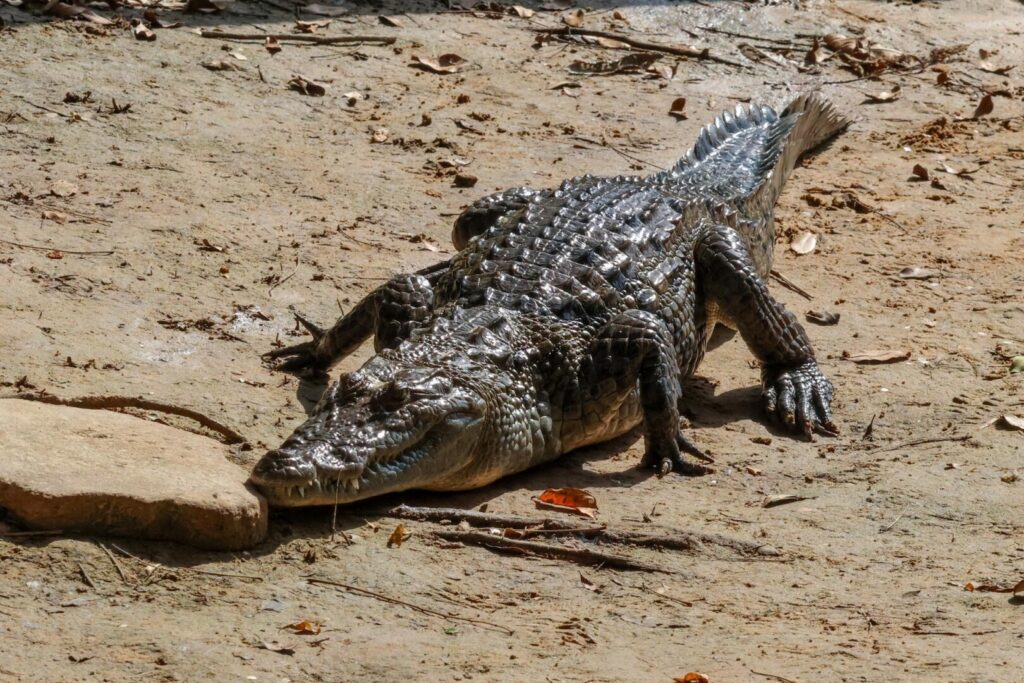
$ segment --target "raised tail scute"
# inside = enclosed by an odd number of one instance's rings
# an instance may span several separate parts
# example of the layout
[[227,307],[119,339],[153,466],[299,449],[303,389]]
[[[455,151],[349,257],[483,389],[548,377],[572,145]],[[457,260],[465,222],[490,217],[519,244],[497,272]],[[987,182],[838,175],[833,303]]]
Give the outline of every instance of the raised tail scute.
[[803,94],[794,99],[785,109],[779,117],[779,124],[784,122],[789,125],[782,126],[780,139],[781,149],[778,155],[768,155],[768,159],[774,156],[772,169],[766,169],[765,180],[755,193],[759,195],[765,192],[769,193],[768,202],[773,203],[778,197],[786,180],[798,162],[800,158],[822,146],[843,131],[851,122],[838,112],[830,102],[817,93],[812,92]]

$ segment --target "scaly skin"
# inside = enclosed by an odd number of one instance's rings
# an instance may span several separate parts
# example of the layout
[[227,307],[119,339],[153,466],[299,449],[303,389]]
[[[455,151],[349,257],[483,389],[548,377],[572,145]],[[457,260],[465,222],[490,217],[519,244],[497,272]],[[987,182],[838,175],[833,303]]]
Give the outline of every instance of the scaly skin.
[[771,296],[765,284],[774,246],[773,207],[785,180],[801,154],[834,137],[847,123],[815,96],[797,98],[780,116],[764,106],[724,114],[702,131],[694,150],[668,171],[648,177],[575,178],[552,190],[514,189],[479,200],[456,221],[452,239],[460,250],[450,261],[411,275],[399,275],[368,296],[326,332],[301,318],[314,340],[269,353],[286,370],[319,377],[372,334],[378,355],[330,387],[311,416],[280,447],[265,454],[251,478],[274,506],[344,503],[403,489],[457,490],[478,487],[589,444],[606,441],[642,424],[646,449],[642,464],[662,474],[672,470],[692,476],[708,472],[708,457],[680,431],[678,407],[682,380],[697,369],[716,323],[737,329],[762,365],[762,393],[766,412],[796,432],[835,434],[831,413],[832,386],[819,370],[808,338],[796,319]]

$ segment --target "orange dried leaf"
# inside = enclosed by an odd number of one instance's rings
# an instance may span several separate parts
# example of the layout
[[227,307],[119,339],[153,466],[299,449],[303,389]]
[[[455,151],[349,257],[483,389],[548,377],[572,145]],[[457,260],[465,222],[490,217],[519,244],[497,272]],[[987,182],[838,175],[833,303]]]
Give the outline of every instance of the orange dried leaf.
[[710,679],[706,675],[696,672],[689,672],[683,676],[674,678],[672,683],[710,683]]
[[678,119],[686,119],[687,117],[685,111],[686,101],[686,97],[679,97],[672,101],[668,114]]
[[540,496],[533,499],[536,506],[579,514],[592,518],[598,506],[595,497],[588,492],[577,488],[562,488],[560,489],[547,489]]
[[304,635],[320,635],[322,628],[320,624],[307,619],[297,623],[287,625],[286,628],[291,629],[297,634]]
[[563,15],[562,20],[564,24],[572,28],[578,28],[582,26],[585,20],[585,14],[583,10],[579,9],[575,9]]
[[404,541],[411,534],[407,534],[404,524],[398,524],[389,537],[387,543],[387,547],[400,547]]

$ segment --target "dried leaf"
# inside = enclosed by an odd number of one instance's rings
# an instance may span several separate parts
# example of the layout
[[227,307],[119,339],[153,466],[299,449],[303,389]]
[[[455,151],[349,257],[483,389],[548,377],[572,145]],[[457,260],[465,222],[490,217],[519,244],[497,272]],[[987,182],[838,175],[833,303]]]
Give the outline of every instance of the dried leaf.
[[399,28],[404,28],[404,24],[397,19],[384,15],[380,15],[378,18],[378,22],[382,25],[390,27]]
[[434,73],[443,74],[449,74],[456,73],[467,67],[470,63],[457,54],[447,53],[440,56],[435,60],[423,58],[414,55],[412,58],[414,65]]
[[762,501],[762,507],[768,508],[813,499],[813,496],[805,496],[793,494],[780,494],[768,496]]
[[990,584],[984,584],[976,585],[971,582],[966,583],[963,590],[970,592],[1014,593],[1024,589],[1024,581],[1022,581],[1012,587],[1007,587]]
[[535,15],[534,10],[518,5],[514,5],[508,8],[509,14],[513,14],[521,18],[529,18]]
[[299,75],[295,75],[289,80],[287,84],[290,89],[295,90],[305,95],[310,96],[323,97],[326,93],[326,87],[322,85]]
[[865,93],[866,101],[872,103],[882,103],[891,102],[899,99],[901,88],[899,85],[895,85],[890,91],[884,91],[876,93]]
[[311,14],[319,16],[338,17],[348,13],[348,9],[342,6],[317,4],[311,4],[302,7],[302,11]]
[[65,198],[75,195],[78,191],[78,187],[72,183],[64,180],[58,180],[51,185],[50,190],[51,194],[58,197]]
[[686,101],[686,97],[678,97],[673,100],[668,113],[678,120],[683,120],[687,119],[687,114],[685,113]]
[[1014,483],[1018,481],[1018,475],[1015,473],[1008,473],[1001,476],[1000,480],[1005,483]]
[[466,188],[474,187],[478,181],[478,177],[470,174],[458,173],[454,178],[453,183],[455,187]]
[[986,94],[980,100],[973,114],[972,118],[977,119],[992,113],[994,106],[993,99],[990,94]]
[[706,675],[696,672],[688,672],[683,676],[674,678],[672,683],[710,683],[710,679]]
[[371,143],[382,143],[388,140],[390,132],[386,127],[381,127],[371,130]]
[[919,164],[915,164],[912,170],[913,175],[918,178],[925,181],[929,179],[929,172],[923,165]]
[[47,253],[46,257],[53,260],[59,260],[64,258],[64,253],[59,250],[54,250]]
[[212,71],[237,71],[243,68],[233,63],[221,60],[211,60],[213,61],[202,62],[201,65],[205,68]]
[[1004,428],[1017,431],[1024,431],[1024,418],[1013,415],[1003,415],[1000,420],[999,425]]
[[399,523],[390,535],[387,541],[387,548],[396,547],[400,547],[406,538],[412,534],[407,534],[404,524]]
[[320,635],[322,628],[320,624],[316,622],[312,622],[307,619],[297,623],[290,624],[284,627],[293,630],[296,634],[303,635]]
[[909,351],[880,350],[874,351],[875,350],[851,354],[847,352],[843,352],[843,358],[852,362],[860,364],[884,364],[901,362],[909,359],[911,355]]
[[295,650],[294,648],[282,645],[274,641],[262,641],[258,647],[269,651],[284,655],[290,656],[295,654]]
[[581,9],[576,9],[564,14],[561,19],[564,24],[572,28],[579,28],[583,26],[585,19],[585,12]]
[[56,211],[48,210],[44,210],[41,215],[42,220],[51,220],[59,224],[62,224],[66,223],[68,218],[66,214]]
[[970,169],[960,169],[950,166],[946,163],[941,164],[941,169],[946,173],[957,176],[969,176],[975,173],[981,169],[981,166]]
[[902,269],[898,274],[899,277],[903,279],[914,279],[927,280],[941,275],[938,271],[918,266],[910,266]]
[[641,72],[659,59],[660,55],[648,53],[631,53],[617,60],[609,61],[587,62],[577,60],[571,63],[568,68],[571,73],[577,75],[610,75],[622,73],[636,73]]
[[159,13],[154,9],[147,9],[143,15],[144,20],[149,23],[150,28],[157,29],[173,29],[182,26],[182,22],[166,22],[161,19]]
[[808,321],[821,325],[836,325],[840,320],[840,314],[827,311],[815,311],[811,310],[806,312],[805,316]]
[[277,39],[271,36],[269,36],[265,39],[264,46],[267,52],[272,55],[276,54],[282,50],[281,46]]
[[576,488],[561,488],[559,489],[547,489],[540,496],[532,498],[538,507],[546,507],[553,509],[572,512],[592,518],[598,506],[595,497],[587,491]]
[[585,588],[596,593],[601,593],[601,587],[597,585],[592,581],[585,576],[581,573],[579,574],[581,583]]
[[790,250],[799,255],[805,255],[811,253],[816,249],[817,243],[817,237],[813,232],[805,231],[793,239],[789,246]]
[[149,41],[156,41],[156,34],[138,19],[133,19],[131,22],[131,28],[133,36],[136,40]]
[[977,65],[980,69],[989,73],[993,73],[1001,75],[1004,75],[1014,68],[1014,65],[1006,65],[998,66],[988,61],[984,60]]
[[752,466],[745,466],[745,471],[752,476],[759,476],[762,474],[762,470],[759,469]]
[[310,21],[296,20],[295,23],[295,27],[298,32],[311,34],[316,32],[319,29],[328,27],[333,21],[329,19],[325,19],[321,20]]
[[78,19],[105,26],[113,24],[113,21],[97,14],[92,10],[84,6],[73,5],[61,2],[51,2],[45,5],[45,12],[50,15],[65,19]]
[[672,80],[675,74],[675,67],[665,64],[653,64],[647,67],[646,72],[652,74],[665,80]]

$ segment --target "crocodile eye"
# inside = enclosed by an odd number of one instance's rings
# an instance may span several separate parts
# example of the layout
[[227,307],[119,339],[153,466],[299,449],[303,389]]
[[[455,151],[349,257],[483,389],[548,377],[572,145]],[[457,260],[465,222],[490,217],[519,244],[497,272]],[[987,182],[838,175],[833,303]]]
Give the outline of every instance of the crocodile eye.
[[410,392],[408,388],[392,383],[384,388],[373,400],[373,404],[378,410],[385,411],[391,411],[396,410],[407,404],[410,398]]

